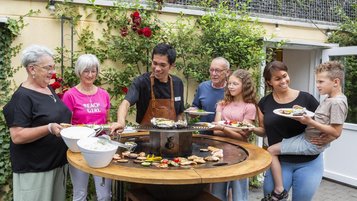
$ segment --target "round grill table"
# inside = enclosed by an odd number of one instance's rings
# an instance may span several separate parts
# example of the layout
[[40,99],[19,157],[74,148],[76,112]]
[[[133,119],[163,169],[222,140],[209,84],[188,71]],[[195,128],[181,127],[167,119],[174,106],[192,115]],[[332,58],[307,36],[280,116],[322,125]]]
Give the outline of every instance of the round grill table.
[[[207,166],[207,168],[200,166],[193,166],[187,169],[183,168],[170,168],[166,169],[158,168],[151,168],[123,165],[113,162],[104,168],[98,168],[98,169],[89,167],[81,154],[72,152],[68,149],[67,154],[68,162],[75,167],[83,171],[94,175],[121,181],[137,183],[142,184],[169,185],[185,185],[192,186],[192,184],[204,184],[230,181],[254,176],[266,170],[269,166],[271,162],[271,156],[267,151],[255,145],[233,139],[215,136],[193,134],[193,140],[211,140],[214,142],[225,143],[229,145],[239,146],[241,148],[248,154],[244,161],[220,166]],[[148,132],[138,132],[140,133],[122,134],[122,138],[140,137],[144,137],[148,136]],[[223,155],[229,155],[229,151],[225,150]]]

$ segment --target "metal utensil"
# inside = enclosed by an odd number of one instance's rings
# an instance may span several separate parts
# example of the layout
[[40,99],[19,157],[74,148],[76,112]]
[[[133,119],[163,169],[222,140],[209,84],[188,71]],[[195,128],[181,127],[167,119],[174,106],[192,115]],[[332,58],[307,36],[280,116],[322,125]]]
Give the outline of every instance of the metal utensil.
[[111,140],[110,136],[106,135],[100,135],[102,136],[98,136],[99,140],[103,140],[104,143],[110,143],[126,149],[130,151],[134,151],[132,150],[136,147],[136,143],[135,145],[129,145],[116,141]]

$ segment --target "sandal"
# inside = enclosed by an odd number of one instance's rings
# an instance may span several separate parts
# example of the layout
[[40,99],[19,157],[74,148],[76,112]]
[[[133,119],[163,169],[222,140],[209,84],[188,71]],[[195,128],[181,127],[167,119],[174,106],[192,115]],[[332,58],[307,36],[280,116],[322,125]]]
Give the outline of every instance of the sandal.
[[287,200],[288,196],[288,192],[284,189],[280,194],[275,193],[274,189],[270,194],[266,195],[263,199],[260,200],[263,201],[280,201]]

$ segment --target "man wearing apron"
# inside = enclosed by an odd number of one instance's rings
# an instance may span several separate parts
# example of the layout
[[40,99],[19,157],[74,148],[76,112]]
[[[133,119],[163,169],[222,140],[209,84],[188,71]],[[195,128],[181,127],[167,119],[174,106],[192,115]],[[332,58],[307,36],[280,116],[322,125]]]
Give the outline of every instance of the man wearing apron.
[[176,52],[174,48],[167,44],[161,43],[154,48],[152,54],[152,70],[137,77],[133,81],[124,99],[118,109],[117,115],[118,119],[117,123],[113,124],[111,128],[112,131],[122,132],[125,126],[126,117],[130,106],[136,104],[137,113],[136,114],[136,122],[140,124],[150,124],[150,120],[154,117],[158,117],[170,119],[176,121],[183,118],[184,102],[183,93],[184,89],[182,80],[176,76],[169,74],[169,71],[175,66]]

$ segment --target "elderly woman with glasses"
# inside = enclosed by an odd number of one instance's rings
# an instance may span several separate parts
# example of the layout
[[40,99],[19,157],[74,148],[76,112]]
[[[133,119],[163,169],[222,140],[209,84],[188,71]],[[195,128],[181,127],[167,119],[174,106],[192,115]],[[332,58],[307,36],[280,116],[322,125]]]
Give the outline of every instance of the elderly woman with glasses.
[[14,93],[10,101],[4,106],[3,111],[8,128],[9,127],[11,139],[10,144],[10,157],[13,174],[13,200],[40,200],[44,201],[61,200],[65,200],[67,168],[66,152],[67,148],[60,135],[61,126],[58,123],[69,123],[71,118],[71,112],[63,103],[49,85],[53,73],[55,73],[53,55],[49,49],[42,46],[34,45],[24,49],[22,57],[22,65],[26,68],[27,78]]
[[[109,120],[110,97],[107,91],[95,85],[94,84],[99,72],[99,62],[96,56],[91,54],[84,54],[79,57],[76,63],[75,69],[75,73],[80,80],[79,84],[69,90],[64,94],[63,99],[64,102],[73,113],[72,122],[73,125],[84,124],[92,124],[101,125],[106,124]],[[87,200],[87,191],[89,174],[82,171],[70,165],[69,167],[73,188],[73,200],[78,201],[83,201]],[[96,176],[94,176],[97,198],[97,200],[102,201],[111,200],[111,180]]]

